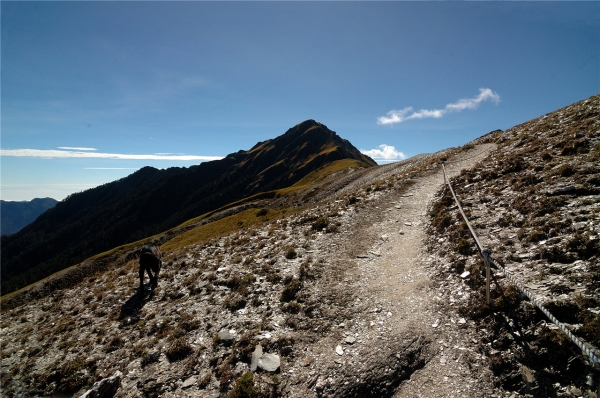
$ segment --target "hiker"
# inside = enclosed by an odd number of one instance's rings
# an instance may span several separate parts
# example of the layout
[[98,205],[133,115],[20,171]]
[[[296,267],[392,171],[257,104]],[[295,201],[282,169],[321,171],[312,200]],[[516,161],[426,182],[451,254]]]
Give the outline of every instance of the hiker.
[[151,286],[153,290],[157,287],[159,274],[162,263],[162,255],[158,246],[154,244],[146,244],[141,247],[139,261],[140,295],[144,298],[144,272],[147,272],[151,282]]

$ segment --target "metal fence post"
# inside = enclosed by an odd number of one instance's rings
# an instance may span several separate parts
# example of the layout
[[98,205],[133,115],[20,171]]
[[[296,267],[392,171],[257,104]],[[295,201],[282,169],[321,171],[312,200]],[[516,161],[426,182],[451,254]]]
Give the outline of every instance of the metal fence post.
[[491,252],[489,249],[483,249],[482,252],[484,263],[486,267],[486,303],[489,307],[491,302],[490,297],[490,276],[491,278],[490,269],[490,265],[489,256]]

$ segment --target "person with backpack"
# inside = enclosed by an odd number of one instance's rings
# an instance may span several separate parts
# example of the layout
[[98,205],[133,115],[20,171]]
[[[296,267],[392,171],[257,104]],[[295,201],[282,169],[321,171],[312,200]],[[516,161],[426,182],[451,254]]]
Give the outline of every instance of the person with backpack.
[[140,295],[144,298],[144,273],[147,272],[150,279],[152,291],[156,288],[158,283],[158,279],[162,264],[162,255],[158,246],[154,244],[144,244],[140,250],[139,263]]

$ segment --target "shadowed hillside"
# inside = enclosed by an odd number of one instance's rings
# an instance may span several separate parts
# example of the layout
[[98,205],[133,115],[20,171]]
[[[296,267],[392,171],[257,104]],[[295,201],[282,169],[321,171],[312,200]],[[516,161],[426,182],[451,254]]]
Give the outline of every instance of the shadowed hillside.
[[374,166],[375,162],[325,126],[313,120],[308,120],[290,129],[284,135],[257,144],[252,149],[231,154],[221,160],[203,163],[189,168],[173,168],[162,170],[146,167],[123,179],[70,196],[17,234],[2,238],[2,294],[8,293],[81,261],[88,257],[114,247],[144,238],[173,227],[187,220],[253,194],[284,188],[294,184],[311,172],[328,163],[343,159],[355,159],[360,168]]

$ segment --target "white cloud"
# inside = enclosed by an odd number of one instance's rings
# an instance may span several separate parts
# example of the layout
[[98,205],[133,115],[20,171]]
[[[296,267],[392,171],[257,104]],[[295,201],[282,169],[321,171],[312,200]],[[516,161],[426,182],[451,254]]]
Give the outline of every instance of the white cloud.
[[462,99],[454,103],[447,104],[444,109],[436,109],[430,110],[422,109],[414,113],[412,107],[407,107],[401,110],[395,110],[389,111],[386,115],[378,118],[378,123],[383,125],[400,123],[406,120],[428,118],[442,118],[446,113],[455,112],[459,112],[466,109],[476,109],[480,103],[488,100],[498,104],[500,101],[500,96],[488,88],[479,88],[480,92],[478,96],[468,99]]
[[480,93],[477,97],[469,99],[462,99],[455,103],[446,105],[446,110],[450,112],[455,111],[459,112],[465,109],[476,109],[481,102],[489,100],[497,104],[500,102],[500,98],[498,94],[493,92],[490,88],[479,88]]
[[407,107],[401,110],[393,110],[387,113],[387,116],[383,116],[378,118],[378,124],[389,124],[398,123],[406,120],[405,115],[414,109],[411,107]]
[[78,147],[57,147],[60,149],[67,150],[84,151],[95,151],[98,150],[94,148]]
[[402,160],[406,158],[406,157],[403,153],[396,150],[394,146],[390,146],[385,144],[379,145],[379,149],[363,150],[361,148],[360,152],[376,160],[389,161],[398,160]]
[[16,149],[10,150],[0,149],[0,156],[46,158],[96,158],[126,160],[162,160],[185,161],[209,161],[222,159],[222,157],[216,156],[178,155],[152,154],[123,154],[92,152],[87,152],[79,150],[49,150],[27,149]]

